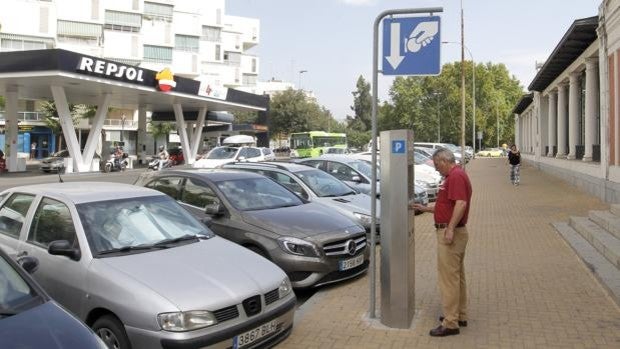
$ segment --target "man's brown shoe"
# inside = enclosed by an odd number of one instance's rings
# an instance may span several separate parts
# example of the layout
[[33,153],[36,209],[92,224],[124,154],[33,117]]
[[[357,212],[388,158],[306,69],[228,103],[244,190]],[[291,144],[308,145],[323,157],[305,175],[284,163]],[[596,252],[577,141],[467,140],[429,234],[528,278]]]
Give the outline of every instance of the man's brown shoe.
[[432,329],[429,334],[434,337],[441,337],[460,334],[460,330],[458,328],[454,329],[446,328],[441,325],[436,328]]
[[[461,321],[460,319],[458,322],[459,327],[467,327],[468,323],[467,320]],[[440,316],[439,319],[440,322],[443,322],[444,318],[443,316]]]

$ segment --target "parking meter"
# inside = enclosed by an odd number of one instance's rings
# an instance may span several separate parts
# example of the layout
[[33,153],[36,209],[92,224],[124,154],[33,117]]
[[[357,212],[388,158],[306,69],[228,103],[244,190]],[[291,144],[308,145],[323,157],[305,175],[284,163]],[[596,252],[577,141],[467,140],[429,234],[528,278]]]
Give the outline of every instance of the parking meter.
[[409,203],[414,200],[413,135],[412,130],[393,130],[381,132],[380,180],[381,206],[380,216],[381,252],[380,280],[381,284],[381,322],[388,327],[399,328],[409,328],[414,314],[415,251],[414,236],[414,211],[409,208]]

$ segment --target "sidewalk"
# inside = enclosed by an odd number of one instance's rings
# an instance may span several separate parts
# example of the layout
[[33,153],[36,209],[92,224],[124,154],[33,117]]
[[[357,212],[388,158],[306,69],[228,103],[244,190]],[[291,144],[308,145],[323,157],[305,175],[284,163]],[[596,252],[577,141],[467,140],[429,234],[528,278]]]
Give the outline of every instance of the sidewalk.
[[293,334],[277,348],[512,348],[620,348],[620,311],[572,250],[549,223],[568,220],[569,215],[586,215],[588,210],[609,208],[605,203],[527,165],[521,169],[521,186],[515,187],[509,183],[505,159],[476,159],[467,166],[474,192],[468,227],[470,234],[466,263],[469,298],[469,326],[461,329],[461,335],[435,339],[427,334],[430,329],[439,325],[437,318],[442,313],[436,282],[436,249],[432,215],[426,214],[416,217],[415,243],[416,247],[416,312],[410,329],[399,330],[383,327],[378,320],[368,320],[369,296],[368,276],[322,289],[297,310]]

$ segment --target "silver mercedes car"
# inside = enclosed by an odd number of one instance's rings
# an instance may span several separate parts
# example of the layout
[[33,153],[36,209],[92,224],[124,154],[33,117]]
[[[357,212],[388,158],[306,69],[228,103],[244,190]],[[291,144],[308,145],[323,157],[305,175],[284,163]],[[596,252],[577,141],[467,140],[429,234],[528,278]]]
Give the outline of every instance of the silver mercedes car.
[[296,302],[289,279],[284,272],[270,261],[240,246],[218,237],[169,197],[155,190],[117,183],[75,182],[16,187],[0,193],[0,246],[12,256],[35,256],[41,264],[33,276],[53,298],[91,327],[103,340],[109,348],[230,348],[252,347],[259,345],[272,345],[285,338],[292,330],[294,309]]

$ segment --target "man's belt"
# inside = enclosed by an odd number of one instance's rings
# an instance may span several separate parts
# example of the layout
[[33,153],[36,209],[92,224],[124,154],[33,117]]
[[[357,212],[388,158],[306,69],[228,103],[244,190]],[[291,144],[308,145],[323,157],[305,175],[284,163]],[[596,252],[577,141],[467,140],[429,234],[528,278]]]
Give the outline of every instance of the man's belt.
[[[435,223],[434,225],[436,229],[443,229],[448,227],[448,223]],[[465,227],[465,224],[459,224],[455,227],[458,228]]]

